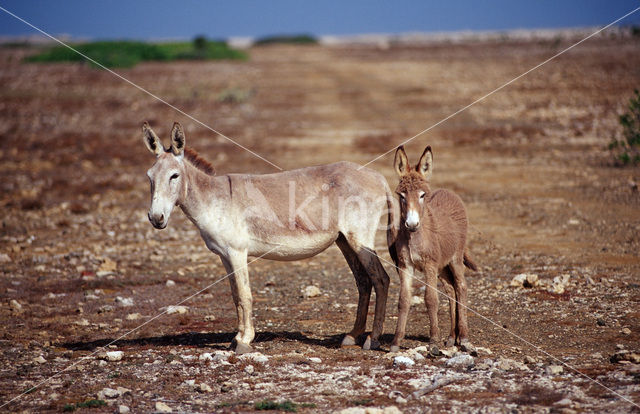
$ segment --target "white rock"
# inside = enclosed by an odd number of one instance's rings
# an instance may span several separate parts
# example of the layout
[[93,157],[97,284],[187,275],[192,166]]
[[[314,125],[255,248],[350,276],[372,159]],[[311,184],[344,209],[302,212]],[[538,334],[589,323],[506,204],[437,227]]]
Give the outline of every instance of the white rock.
[[122,360],[124,354],[123,351],[108,351],[110,352],[106,352],[106,359],[109,361],[113,362]]
[[471,355],[467,354],[459,354],[446,360],[445,364],[449,367],[469,367],[474,365],[474,359]]
[[320,363],[323,361],[320,358],[316,357],[310,357],[309,360],[310,362],[315,363]]
[[339,411],[338,410],[338,414],[365,414],[365,410],[364,408],[356,407],[349,407],[351,408],[346,408]]
[[231,355],[235,354],[234,353],[230,351],[224,351],[220,350],[215,352],[214,353],[212,357],[212,361],[227,361]]
[[181,305],[172,305],[165,308],[167,314],[186,314],[188,311],[188,307]]
[[[383,409],[383,414],[402,414],[402,411],[400,410],[395,406],[388,406]],[[406,400],[405,401],[406,403]]]
[[183,384],[188,387],[190,388],[194,388],[196,387],[195,380],[191,379],[189,380],[185,380]]
[[476,351],[479,353],[482,353],[487,355],[491,355],[493,354],[491,350],[489,348],[483,347],[476,347]]
[[243,360],[249,360],[253,361],[257,363],[264,363],[268,362],[269,358],[266,356],[258,352],[254,352],[245,354],[239,356],[238,359]]
[[401,356],[396,356],[393,361],[393,364],[397,366],[403,366],[401,365],[408,366],[413,366],[416,362],[411,358],[405,356],[399,355]]
[[155,409],[157,412],[164,413],[172,413],[173,411],[169,406],[162,402],[159,401],[155,403]]
[[212,392],[213,390],[208,384],[202,383],[201,383],[198,388],[199,391],[205,393]]
[[311,285],[303,289],[303,297],[307,298],[311,298],[319,296],[321,293],[320,289],[317,286]]
[[130,410],[128,406],[124,405],[119,405],[118,409],[118,413],[121,414],[126,414],[130,413]]
[[557,406],[564,407],[571,406],[573,402],[569,399],[568,398],[564,398],[553,404]]
[[631,330],[627,327],[623,328],[622,327],[621,333],[625,335],[629,335],[631,334]]
[[107,398],[112,399],[116,398],[120,395],[118,391],[116,389],[108,388],[103,388],[98,394],[99,399],[105,399]]
[[511,280],[510,285],[516,287],[535,287],[539,285],[538,275],[526,273],[522,273],[517,275]]
[[558,365],[551,365],[546,368],[546,373],[550,375],[557,375],[562,373],[563,371],[563,367]]
[[6,263],[11,262],[11,258],[5,253],[0,253],[0,263]]
[[126,298],[118,296],[115,298],[115,302],[119,304],[120,306],[125,307],[130,307],[134,305],[134,303],[133,298]]
[[33,361],[39,364],[43,364],[47,362],[44,358],[44,357],[40,355],[40,356],[37,357],[33,359]]
[[419,296],[412,296],[411,303],[412,306],[416,306],[419,305],[424,304],[424,298]]
[[255,369],[253,365],[247,365],[244,369],[245,372],[250,375],[254,373]]
[[127,320],[137,320],[141,318],[143,316],[139,313],[130,313],[132,314],[128,314],[126,317]]
[[167,280],[166,282],[166,286],[168,287],[172,287],[176,285],[176,283],[172,280]]
[[201,361],[212,361],[213,359],[213,355],[212,357],[211,353],[203,353],[197,358]]
[[76,325],[81,326],[89,326],[90,324],[88,320],[86,319],[82,319],[80,320],[75,322]]
[[10,301],[10,307],[12,311],[17,312],[17,313],[22,312],[22,306],[16,299]]

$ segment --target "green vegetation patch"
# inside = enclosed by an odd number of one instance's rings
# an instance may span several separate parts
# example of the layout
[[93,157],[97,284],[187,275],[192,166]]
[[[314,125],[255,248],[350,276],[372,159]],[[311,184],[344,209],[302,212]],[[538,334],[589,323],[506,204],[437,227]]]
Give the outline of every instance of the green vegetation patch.
[[306,34],[299,35],[282,35],[268,36],[257,39],[254,44],[258,46],[262,45],[277,44],[317,44],[318,40],[314,36]]
[[297,412],[297,404],[287,400],[279,403],[271,400],[264,400],[256,403],[253,407],[257,410],[274,410],[290,412]]
[[616,163],[623,165],[640,165],[640,91],[636,89],[633,97],[629,100],[627,112],[619,116],[619,123],[622,128],[622,139],[614,138],[609,145],[609,150],[611,150]]
[[104,400],[95,399],[91,399],[84,402],[73,404],[66,404],[63,408],[63,412],[72,412],[77,409],[84,408],[96,408],[108,405]]
[[243,52],[230,48],[224,41],[212,41],[200,36],[189,42],[149,43],[133,41],[100,41],[70,45],[82,55],[64,46],[56,46],[45,50],[40,53],[26,58],[26,62],[81,62],[86,60],[82,54],[109,68],[116,67],[125,68],[132,67],[143,61],[203,60],[232,59],[246,59],[247,55]]

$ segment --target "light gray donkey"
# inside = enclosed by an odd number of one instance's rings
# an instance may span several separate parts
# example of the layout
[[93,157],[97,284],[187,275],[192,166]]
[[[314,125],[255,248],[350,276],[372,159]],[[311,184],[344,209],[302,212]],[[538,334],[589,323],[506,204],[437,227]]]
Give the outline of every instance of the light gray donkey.
[[438,320],[438,301],[437,280],[439,274],[450,302],[451,331],[445,345],[451,346],[458,342],[463,348],[472,348],[468,338],[467,311],[467,287],[465,277],[465,266],[476,271],[476,267],[466,250],[467,220],[465,208],[460,198],[453,192],[441,189],[432,192],[428,181],[431,175],[433,162],[431,147],[427,146],[415,168],[411,167],[403,147],[401,145],[396,151],[394,167],[400,178],[396,191],[400,202],[400,222],[390,227],[388,231],[389,251],[397,267],[401,283],[399,299],[399,313],[396,331],[391,347],[391,351],[397,351],[404,335],[411,302],[413,277],[416,270],[424,274],[426,278],[425,303],[430,321],[430,343],[435,344],[439,335]]
[[180,124],[175,123],[171,132],[171,147],[166,149],[148,124],[144,123],[142,130],[146,147],[157,156],[154,166],[147,173],[151,183],[151,205],[148,215],[151,224],[158,229],[166,228],[174,206],[179,206],[198,229],[208,248],[219,256],[228,273],[238,318],[238,332],[234,340],[236,353],[250,352],[255,333],[252,318],[252,297],[247,266],[247,256],[284,261],[304,259],[319,254],[335,242],[342,252],[354,274],[359,294],[356,319],[353,329],[343,339],[342,346],[354,345],[357,338],[365,332],[368,309],[372,285],[376,292],[375,314],[372,332],[363,345],[364,349],[378,348],[384,321],[389,279],[374,250],[374,240],[381,216],[386,215],[392,221],[390,206],[394,201],[386,180],[378,173],[352,163],[342,162],[264,175],[234,174],[215,176],[213,167],[185,145],[185,134]]

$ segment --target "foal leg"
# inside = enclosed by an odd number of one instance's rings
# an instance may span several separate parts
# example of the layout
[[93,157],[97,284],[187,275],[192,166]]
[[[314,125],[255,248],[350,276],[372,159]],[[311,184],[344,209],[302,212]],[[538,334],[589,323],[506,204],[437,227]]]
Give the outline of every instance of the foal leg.
[[447,295],[449,303],[450,323],[450,333],[445,342],[445,347],[450,347],[454,345],[456,340],[458,327],[457,318],[457,305],[456,307],[457,300],[455,290],[453,284],[453,275],[448,265],[442,271],[440,276],[443,283],[445,294]]
[[227,272],[229,283],[230,281],[230,286],[233,300],[236,311],[238,322],[238,331],[231,345],[232,348],[236,348],[235,347],[242,336],[244,332],[244,315],[240,310],[238,292],[236,283],[237,283],[233,269],[230,262],[226,258],[221,257],[222,262]]
[[247,256],[246,252],[230,252],[227,259],[229,262],[231,270],[227,270],[233,273],[238,299],[237,311],[239,316],[239,331],[236,337],[236,346],[235,351],[239,354],[247,353],[252,351],[251,343],[255,336],[255,332],[252,321],[252,297],[249,280],[247,265]]
[[438,313],[439,303],[437,286],[438,272],[436,266],[432,264],[429,264],[425,266],[426,287],[425,292],[425,303],[430,322],[430,333],[429,344],[436,344],[439,336],[438,317]]
[[366,271],[355,252],[347,242],[344,236],[340,235],[336,241],[336,243],[342,252],[355,278],[359,296],[355,322],[352,331],[345,335],[340,346],[351,346],[356,344],[356,339],[364,333],[366,328],[366,322],[372,286],[371,281]]
[[462,258],[456,260],[451,264],[451,268],[454,278],[454,287],[456,294],[457,301],[456,305],[457,309],[457,341],[462,347],[473,348],[468,338],[467,309],[467,286],[464,274],[465,270],[464,264]]
[[395,334],[390,349],[391,352],[395,352],[399,351],[399,346],[406,333],[406,325],[411,304],[412,292],[412,285],[414,273],[414,268],[411,266],[405,266],[400,263],[397,268],[398,270],[400,282],[400,289],[398,307],[398,319]]

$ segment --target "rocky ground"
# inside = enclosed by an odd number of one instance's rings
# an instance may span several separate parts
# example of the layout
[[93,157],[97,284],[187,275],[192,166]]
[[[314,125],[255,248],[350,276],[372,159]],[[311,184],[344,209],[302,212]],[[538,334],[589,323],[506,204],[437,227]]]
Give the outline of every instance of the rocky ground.
[[[478,351],[471,354],[452,349],[427,350],[427,322],[418,281],[406,339],[400,353],[387,353],[397,314],[397,279],[380,233],[378,250],[392,279],[382,351],[338,347],[353,322],[357,292],[346,263],[335,247],[312,259],[287,264],[261,260],[250,265],[257,332],[255,353],[237,356],[227,350],[237,326],[223,266],[206,249],[194,227],[177,211],[166,231],[153,230],[146,217],[149,199],[146,172],[154,160],[141,143],[140,125],[146,119],[165,140],[174,119],[186,126],[187,143],[213,162],[219,172],[273,172],[273,167],[106,72],[78,64],[21,64],[30,49],[0,48],[0,233],[0,321],[0,403],[6,412],[86,411],[91,412],[231,412],[273,409],[307,412],[639,412],[640,397],[640,218],[639,169],[615,167],[606,146],[619,130],[617,119],[640,80],[640,43],[637,38],[603,36],[586,42],[406,145],[414,163],[426,144],[433,146],[435,167],[433,186],[454,189],[466,202],[471,222],[470,249],[481,269],[469,273],[471,338]],[[367,162],[572,44],[561,38],[552,40],[511,40],[390,46],[276,46],[251,49],[248,62],[148,63],[118,73],[286,169],[341,160]],[[391,153],[370,164],[395,186]],[[440,313],[441,330],[448,331],[447,306],[442,299]]]

